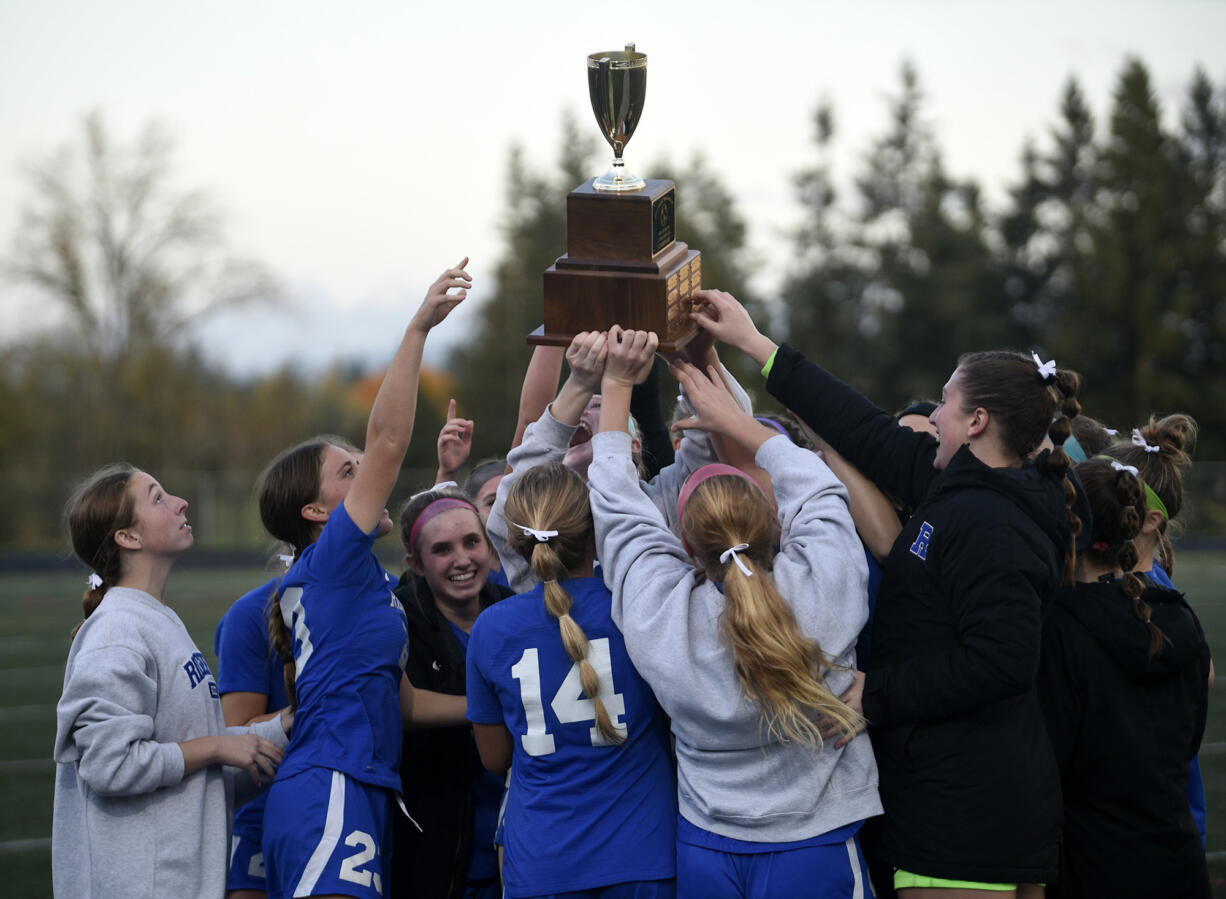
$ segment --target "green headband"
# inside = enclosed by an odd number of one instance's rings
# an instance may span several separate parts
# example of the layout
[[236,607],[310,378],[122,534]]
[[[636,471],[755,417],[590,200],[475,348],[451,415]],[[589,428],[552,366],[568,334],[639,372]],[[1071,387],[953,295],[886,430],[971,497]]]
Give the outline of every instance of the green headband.
[[[1159,511],[1167,521],[1171,519],[1165,505],[1161,499],[1153,489],[1144,479],[1138,478],[1141,482],[1146,494],[1146,504],[1147,510],[1155,511]],[[1113,457],[1103,454],[1099,454],[1094,457],[1095,460],[1114,461]]]
[[1142,480],[1142,483],[1145,489],[1147,500],[1147,509],[1160,512],[1168,522],[1170,518],[1164,503],[1148,483]]

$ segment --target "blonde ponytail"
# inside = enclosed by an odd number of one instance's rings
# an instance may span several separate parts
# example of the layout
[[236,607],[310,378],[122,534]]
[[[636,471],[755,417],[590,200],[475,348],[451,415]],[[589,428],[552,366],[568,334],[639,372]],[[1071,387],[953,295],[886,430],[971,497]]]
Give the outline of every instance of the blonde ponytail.
[[[856,733],[864,723],[862,717],[840,700],[826,685],[825,672],[839,667],[826,657],[817,641],[802,635],[793,612],[780,593],[769,571],[773,551],[779,539],[778,525],[766,497],[744,478],[722,475],[706,479],[695,488],[687,503],[683,523],[686,538],[710,580],[722,584],[727,604],[722,622],[737,676],[745,695],[758,704],[768,733],[781,740],[794,740],[820,747],[822,718],[834,722],[847,736]],[[740,552],[728,552],[742,543],[748,546]]]
[[573,599],[558,581],[591,560],[594,554],[594,530],[586,484],[566,465],[555,464],[531,468],[514,482],[505,506],[510,546],[527,560],[534,573],[543,582],[546,611],[558,620],[563,645],[572,661],[578,664],[583,691],[594,704],[596,727],[609,743],[619,745],[625,741],[625,730],[615,725],[601,697],[602,687],[599,675],[587,657],[589,642],[586,634],[571,614]]

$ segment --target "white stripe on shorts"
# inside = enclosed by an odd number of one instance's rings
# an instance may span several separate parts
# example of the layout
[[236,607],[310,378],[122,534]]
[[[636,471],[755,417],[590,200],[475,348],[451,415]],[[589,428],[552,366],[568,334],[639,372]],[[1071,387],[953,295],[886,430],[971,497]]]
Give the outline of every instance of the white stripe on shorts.
[[852,899],[864,899],[865,895],[861,868],[854,836],[845,841],[845,846],[849,856],[849,860],[853,876],[853,890]]
[[308,897],[314,894],[316,885],[339,841],[344,820],[345,791],[346,777],[341,772],[333,770],[327,813],[323,833],[305,868],[303,875],[293,893],[293,897]]

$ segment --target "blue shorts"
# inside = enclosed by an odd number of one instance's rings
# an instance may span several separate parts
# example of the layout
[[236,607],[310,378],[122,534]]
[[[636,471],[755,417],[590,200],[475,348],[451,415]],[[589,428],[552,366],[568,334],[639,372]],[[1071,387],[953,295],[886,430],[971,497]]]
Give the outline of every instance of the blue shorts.
[[681,842],[677,844],[677,899],[790,899],[799,895],[816,899],[865,899],[874,895],[869,884],[867,867],[857,837],[853,836],[842,842],[747,854],[728,852]]
[[235,833],[231,840],[230,864],[226,882],[226,892],[241,890],[267,891],[266,875],[262,845],[249,838]]
[[269,898],[277,899],[324,894],[335,894],[371,899],[382,897],[389,877],[394,799],[390,790],[357,782],[340,772],[325,768],[313,768],[272,783],[265,811],[263,846]]
[[662,880],[630,882],[585,890],[543,895],[532,899],[673,899],[676,895],[675,880]]

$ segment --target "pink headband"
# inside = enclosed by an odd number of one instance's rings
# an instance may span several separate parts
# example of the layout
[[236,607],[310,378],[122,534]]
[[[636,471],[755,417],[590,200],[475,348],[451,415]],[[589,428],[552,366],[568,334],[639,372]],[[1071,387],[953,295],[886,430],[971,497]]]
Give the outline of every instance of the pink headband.
[[443,497],[433,501],[426,506],[418,516],[411,529],[409,545],[411,551],[415,550],[417,540],[423,527],[432,519],[443,512],[453,509],[467,509],[477,514],[476,507],[466,501],[451,497]]
[[761,489],[754,479],[738,468],[722,463],[712,463],[703,466],[694,471],[684,484],[679,496],[678,507],[679,520],[683,521],[686,507],[690,497],[699,484],[712,477],[724,475],[735,476],[745,479],[760,491]]

